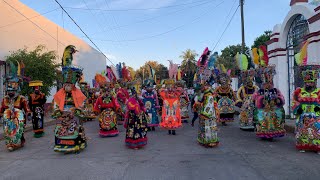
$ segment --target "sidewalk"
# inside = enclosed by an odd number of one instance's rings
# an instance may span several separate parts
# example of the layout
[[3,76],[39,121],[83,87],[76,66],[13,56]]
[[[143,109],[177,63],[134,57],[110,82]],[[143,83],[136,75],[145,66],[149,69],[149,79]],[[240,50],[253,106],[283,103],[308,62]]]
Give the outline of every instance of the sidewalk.
[[[55,120],[53,119],[49,116],[45,116],[44,121],[44,128],[47,128],[45,127],[53,125],[55,124]],[[28,132],[33,130],[32,123],[31,121],[27,121],[26,127],[25,128],[25,132]],[[0,140],[4,139],[3,138],[3,123],[1,120],[0,127]]]

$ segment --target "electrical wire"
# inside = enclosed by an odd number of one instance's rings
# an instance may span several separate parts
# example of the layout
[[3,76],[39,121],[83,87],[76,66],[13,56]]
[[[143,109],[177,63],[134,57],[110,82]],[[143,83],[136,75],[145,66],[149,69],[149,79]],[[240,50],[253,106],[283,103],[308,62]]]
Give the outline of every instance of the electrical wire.
[[17,24],[21,22],[27,21],[29,19],[33,19],[40,16],[53,12],[59,9],[60,8],[55,8],[55,9],[42,13],[41,13],[38,15],[27,18],[22,20],[11,23],[3,26],[0,26],[0,28],[2,28]]
[[78,24],[70,15],[64,8],[57,0],[55,0],[55,1],[68,16],[73,22],[80,30],[87,38],[97,49],[102,55],[114,65],[114,63],[103,53],[100,49],[92,40],[83,30]]
[[[150,36],[134,39],[125,40],[121,41],[109,40],[97,39],[95,39],[100,41],[117,42],[130,42],[143,40],[152,38],[164,35],[177,30],[191,24],[196,22],[202,18],[203,18],[204,15],[209,13],[211,11],[206,11],[199,16],[190,21],[187,21],[189,22],[176,27],[164,32]],[[226,1],[223,1],[221,2],[215,6],[215,8],[219,7],[219,6],[225,2]]]
[[35,23],[31,20],[18,10],[14,7],[4,0],[3,0],[5,3],[17,12],[28,20],[37,27],[52,38],[57,41],[61,44],[65,46],[65,44],[60,41],[53,36],[45,30],[39,26],[39,25]]
[[200,3],[208,0],[200,0],[202,1],[197,1],[188,3],[180,4],[168,6],[159,7],[147,8],[128,9],[108,9],[94,8],[90,8],[68,7],[64,7],[68,9],[83,10],[89,10],[106,11],[137,11],[152,10],[163,9],[176,7],[188,5],[193,4]]
[[[212,50],[213,52],[221,40],[226,31],[230,25],[232,21],[240,6],[241,5],[239,5],[233,14],[229,22],[222,33],[219,39]],[[213,47],[214,42],[212,45]]]
[[167,13],[164,15],[155,16],[150,18],[148,18],[141,20],[128,24],[123,25],[119,25],[116,27],[110,27],[109,29],[99,32],[94,33],[91,35],[95,35],[103,33],[116,29],[120,29],[126,27],[132,26],[133,25],[142,23],[150,21],[167,16],[171,16],[170,15],[178,13],[186,10],[192,8],[200,6],[211,3],[217,0],[208,0],[210,1],[206,1],[203,3],[192,6],[187,7],[182,9],[179,9],[179,10]]

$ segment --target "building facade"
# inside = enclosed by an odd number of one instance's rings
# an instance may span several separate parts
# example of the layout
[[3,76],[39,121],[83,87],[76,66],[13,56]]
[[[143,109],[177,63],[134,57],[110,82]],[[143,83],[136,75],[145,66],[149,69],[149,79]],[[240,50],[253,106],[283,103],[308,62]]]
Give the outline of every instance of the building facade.
[[297,65],[294,57],[300,50],[304,42],[308,41],[309,43],[307,52],[308,54],[308,64],[320,64],[320,5],[319,0],[310,1],[306,0],[291,0],[291,9],[288,13],[282,24],[278,24],[274,26],[270,41],[267,42],[268,48],[268,52],[270,64],[276,65],[277,74],[274,78],[275,86],[281,90],[285,97],[286,101],[285,109],[287,115],[293,116],[290,107],[292,95],[294,90],[302,85],[301,75],[297,71]]
[[[11,7],[2,1],[0,1],[0,17],[1,21],[0,36],[0,60],[4,61],[10,52],[25,48],[32,50],[39,45],[45,45],[48,51],[55,51],[59,57],[56,60],[57,63],[61,63],[61,58],[65,47],[69,45],[75,45],[78,51],[75,55],[73,63],[84,68],[84,74],[85,80],[91,83],[96,72],[102,72],[106,66],[106,58],[100,53],[89,45],[84,41],[48,19],[22,3],[18,0],[9,0]],[[4,67],[0,65],[1,84],[0,88],[3,90],[2,81],[3,83]],[[51,96],[56,92],[56,88],[52,89]],[[4,96],[1,90],[0,99]],[[52,96],[48,98],[49,103],[52,99]]]

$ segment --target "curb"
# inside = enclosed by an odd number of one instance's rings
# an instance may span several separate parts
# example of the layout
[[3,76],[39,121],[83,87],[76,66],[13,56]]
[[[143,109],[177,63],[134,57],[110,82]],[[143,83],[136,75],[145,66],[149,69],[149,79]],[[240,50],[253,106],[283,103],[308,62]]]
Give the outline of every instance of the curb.
[[[44,122],[44,127],[46,127],[54,125],[56,123],[54,119],[50,118],[48,121]],[[24,130],[24,133],[29,132],[33,130],[32,124],[27,126],[26,126]],[[3,140],[4,139],[3,134],[4,133],[0,133],[0,140]],[[1,128],[2,128],[4,127],[0,127]]]

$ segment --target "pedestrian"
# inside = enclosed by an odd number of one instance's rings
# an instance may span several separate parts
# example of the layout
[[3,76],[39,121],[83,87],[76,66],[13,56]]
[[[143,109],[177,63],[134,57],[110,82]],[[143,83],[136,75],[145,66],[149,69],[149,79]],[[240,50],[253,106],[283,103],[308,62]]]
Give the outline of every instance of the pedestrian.
[[[118,135],[119,131],[117,125],[117,114],[120,110],[120,106],[113,92],[113,83],[109,82],[107,82],[104,76],[100,78],[98,77],[103,75],[97,73],[96,77],[96,81],[100,84],[99,85],[102,90],[102,94],[98,98],[94,106],[94,111],[100,113],[99,118],[98,116],[99,122],[99,129],[100,127],[99,133],[100,137],[113,137]],[[101,81],[97,79],[101,79],[103,81]]]
[[158,113],[157,112],[160,107],[159,105],[158,96],[156,91],[153,87],[155,82],[154,81],[153,79],[149,79],[145,80],[144,84],[146,91],[143,92],[142,95],[144,106],[146,110],[146,114],[148,115],[148,124],[149,130],[155,131],[155,127],[158,127],[159,125]]
[[219,141],[217,133],[218,130],[217,125],[217,121],[216,112],[217,104],[214,100],[214,93],[209,82],[205,82],[202,89],[203,95],[201,99],[197,102],[201,102],[199,110],[199,124],[198,137],[197,139],[199,143],[200,144],[206,147],[214,147],[218,145]]
[[84,101],[86,100],[86,96],[75,86],[81,79],[83,69],[79,67],[72,65],[72,55],[75,51],[75,49],[70,50],[69,48],[76,48],[73,46],[68,46],[63,54],[70,53],[69,56],[64,56],[63,59],[62,76],[63,74],[63,86],[54,96],[54,100],[57,106],[52,116],[54,118],[57,120],[56,126],[54,131],[55,137],[55,143],[54,150],[55,152],[70,153],[77,153],[83,150],[87,147],[87,139],[85,135],[85,131],[82,120],[84,116],[81,109],[83,108]]
[[238,106],[240,110],[239,120],[240,128],[240,129],[245,130],[254,130],[253,114],[254,108],[254,102],[252,98],[252,96],[259,88],[255,85],[253,84],[255,72],[255,68],[251,70],[245,70],[241,72],[240,77],[243,81],[243,85],[238,89],[237,93],[237,97],[236,106]]
[[9,151],[13,151],[24,146],[25,143],[24,132],[26,121],[25,116],[30,120],[31,118],[31,112],[29,108],[28,103],[25,97],[20,94],[20,86],[22,82],[23,78],[16,73],[13,68],[17,68],[11,61],[10,63],[11,71],[14,71],[10,75],[5,77],[6,94],[2,101],[1,106],[0,112],[3,120],[4,138],[6,147]]
[[43,128],[44,122],[44,105],[46,102],[46,98],[45,94],[40,91],[40,87],[44,85],[43,84],[42,81],[32,81],[28,83],[30,87],[33,87],[34,91],[34,92],[29,95],[29,106],[33,114],[32,118],[32,122],[33,126],[34,137],[38,138],[43,136],[44,134],[44,126]]
[[132,86],[129,91],[130,97],[127,102],[127,110],[125,116],[125,121],[124,126],[126,129],[126,135],[125,142],[127,147],[133,149],[138,149],[143,147],[147,144],[148,140],[147,135],[148,128],[147,126],[147,122],[144,105],[141,99],[139,98],[134,86]]
[[194,116],[193,114],[193,118],[192,121],[191,126],[194,127],[194,122],[198,119],[199,113],[198,115],[200,104],[200,100],[202,99],[201,92],[199,88],[198,87],[195,91],[193,99],[192,97],[191,105]]
[[293,104],[292,109],[297,118],[296,122],[296,148],[301,151],[299,152],[312,151],[316,152],[320,155],[320,120],[319,122],[320,107],[319,100],[320,88],[317,88],[317,82],[319,74],[319,70],[320,66],[318,65],[306,65],[304,66],[299,66],[299,70],[301,73],[304,82],[304,86],[300,88],[300,87],[295,90],[293,94]]
[[263,139],[272,140],[276,138],[285,136],[286,132],[284,127],[285,119],[285,112],[283,107],[285,103],[285,99],[280,90],[274,87],[273,82],[273,76],[275,73],[275,66],[268,66],[264,67],[260,67],[257,71],[256,79],[258,79],[262,82],[259,85],[260,89],[254,93],[252,97],[255,103],[254,117],[254,121],[256,126],[256,136]]
[[235,108],[235,104],[236,96],[230,84],[230,75],[224,72],[220,72],[218,75],[218,82],[220,85],[214,91],[214,92],[217,96],[216,97],[216,102],[218,103],[219,115],[218,121],[222,123],[223,127],[224,126],[228,125],[225,123],[229,122],[233,122],[234,120]]
[[174,79],[168,79],[165,81],[166,87],[166,89],[162,89],[160,93],[161,98],[162,97],[164,104],[163,102],[162,113],[162,120],[160,124],[160,128],[161,127],[168,130],[168,134],[171,135],[176,135],[176,129],[181,127],[182,125],[181,121],[180,106],[180,99],[181,91],[177,90],[174,85],[175,82]]

